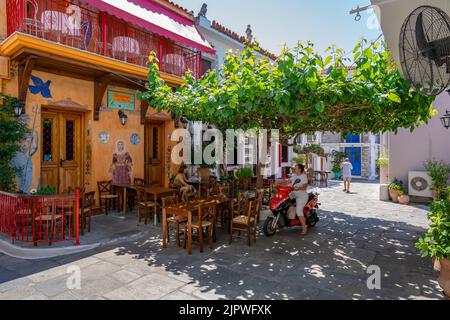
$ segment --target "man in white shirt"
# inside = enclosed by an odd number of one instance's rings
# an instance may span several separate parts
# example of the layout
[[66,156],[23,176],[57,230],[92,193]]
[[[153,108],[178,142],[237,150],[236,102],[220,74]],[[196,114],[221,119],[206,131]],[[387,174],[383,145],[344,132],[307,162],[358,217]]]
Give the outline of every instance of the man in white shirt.
[[344,192],[350,193],[350,188],[352,173],[353,167],[350,161],[349,162],[349,158],[345,158],[344,162],[341,165],[342,176],[344,181]]
[[303,211],[304,207],[308,202],[308,195],[307,191],[308,185],[308,179],[305,173],[305,167],[301,164],[297,164],[294,169],[294,173],[292,174],[290,179],[291,181],[291,186],[295,188],[292,194],[296,200],[296,212],[298,216],[302,226],[302,231],[301,235],[306,236],[308,232],[306,221]]

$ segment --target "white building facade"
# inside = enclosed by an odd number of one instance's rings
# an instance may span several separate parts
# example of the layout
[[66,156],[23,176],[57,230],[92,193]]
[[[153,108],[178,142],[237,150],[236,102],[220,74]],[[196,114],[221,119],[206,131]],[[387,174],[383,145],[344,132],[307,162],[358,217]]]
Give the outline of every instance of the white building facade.
[[[382,139],[382,143],[388,148],[389,164],[389,180],[391,181],[396,178],[402,181],[411,193],[411,189],[409,185],[409,181],[414,172],[425,172],[424,163],[428,160],[435,160],[450,163],[450,130],[446,130],[441,123],[440,117],[444,115],[446,110],[450,110],[450,97],[449,92],[444,92],[437,96],[433,104],[434,109],[438,110],[438,114],[430,120],[428,124],[424,124],[411,133],[408,129],[401,129],[396,133],[387,133]],[[371,0],[372,4],[376,6],[376,11],[386,41],[393,56],[399,68],[400,72],[403,72],[401,67],[399,51],[399,42],[402,25],[409,15],[416,9],[422,6],[432,6],[440,9],[450,15],[450,0]],[[386,186],[381,186],[382,191],[386,189]]]
[[[242,52],[245,48],[245,43],[253,39],[251,25],[247,25],[246,36],[239,35],[238,33],[232,31],[215,21],[211,21],[207,16],[207,5],[204,3],[197,17],[197,27],[200,32],[216,51],[216,56],[204,54],[202,57],[203,61],[202,66],[203,74],[211,69],[219,68],[222,64],[228,52]],[[279,145],[276,150],[272,152],[273,157],[270,160],[272,173],[275,173],[275,178],[281,178],[284,174],[283,168],[292,167],[293,147],[283,147]],[[264,55],[275,61],[276,56],[265,50],[261,49],[258,55]],[[246,159],[250,159],[251,150],[246,150]]]

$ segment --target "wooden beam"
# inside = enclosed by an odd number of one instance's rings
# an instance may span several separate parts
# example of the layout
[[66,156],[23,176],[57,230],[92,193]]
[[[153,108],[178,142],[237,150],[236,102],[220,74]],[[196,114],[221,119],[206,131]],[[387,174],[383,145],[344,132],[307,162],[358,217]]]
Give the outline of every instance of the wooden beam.
[[141,124],[145,124],[146,120],[146,116],[149,106],[147,101],[145,100],[141,100]]
[[37,60],[37,56],[29,56],[19,67],[19,74],[18,78],[19,84],[19,92],[18,97],[21,102],[25,103],[26,101],[28,90],[29,83],[31,75]]
[[107,75],[99,79],[95,79],[94,86],[94,121],[98,121],[100,118],[100,109],[102,102],[104,96],[107,88],[111,81],[109,75]]

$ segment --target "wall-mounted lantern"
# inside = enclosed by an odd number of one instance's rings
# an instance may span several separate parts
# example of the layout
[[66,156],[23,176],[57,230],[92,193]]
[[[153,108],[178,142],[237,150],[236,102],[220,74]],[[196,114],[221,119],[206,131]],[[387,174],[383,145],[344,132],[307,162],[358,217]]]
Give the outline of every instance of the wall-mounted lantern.
[[121,110],[119,110],[118,113],[121,124],[124,126],[126,125],[128,118],[128,116]]
[[446,109],[446,114],[440,118],[442,123],[444,127],[444,128],[449,129],[450,127],[450,112],[447,110]]
[[14,115],[15,113],[16,117],[20,117],[23,113],[24,109],[24,103],[18,100],[15,103],[14,101],[13,107]]

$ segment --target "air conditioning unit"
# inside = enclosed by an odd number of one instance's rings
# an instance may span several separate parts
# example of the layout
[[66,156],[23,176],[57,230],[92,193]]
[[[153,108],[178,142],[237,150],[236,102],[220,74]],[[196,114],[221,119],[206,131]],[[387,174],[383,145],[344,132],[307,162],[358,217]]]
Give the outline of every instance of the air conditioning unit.
[[408,181],[409,181],[408,187],[409,191],[409,195],[412,196],[431,198],[433,197],[432,188],[431,190],[432,184],[432,180],[430,176],[425,172],[416,172],[412,171],[414,172],[409,172],[409,177]]
[[7,57],[0,56],[0,79],[9,79],[10,77],[10,59]]

